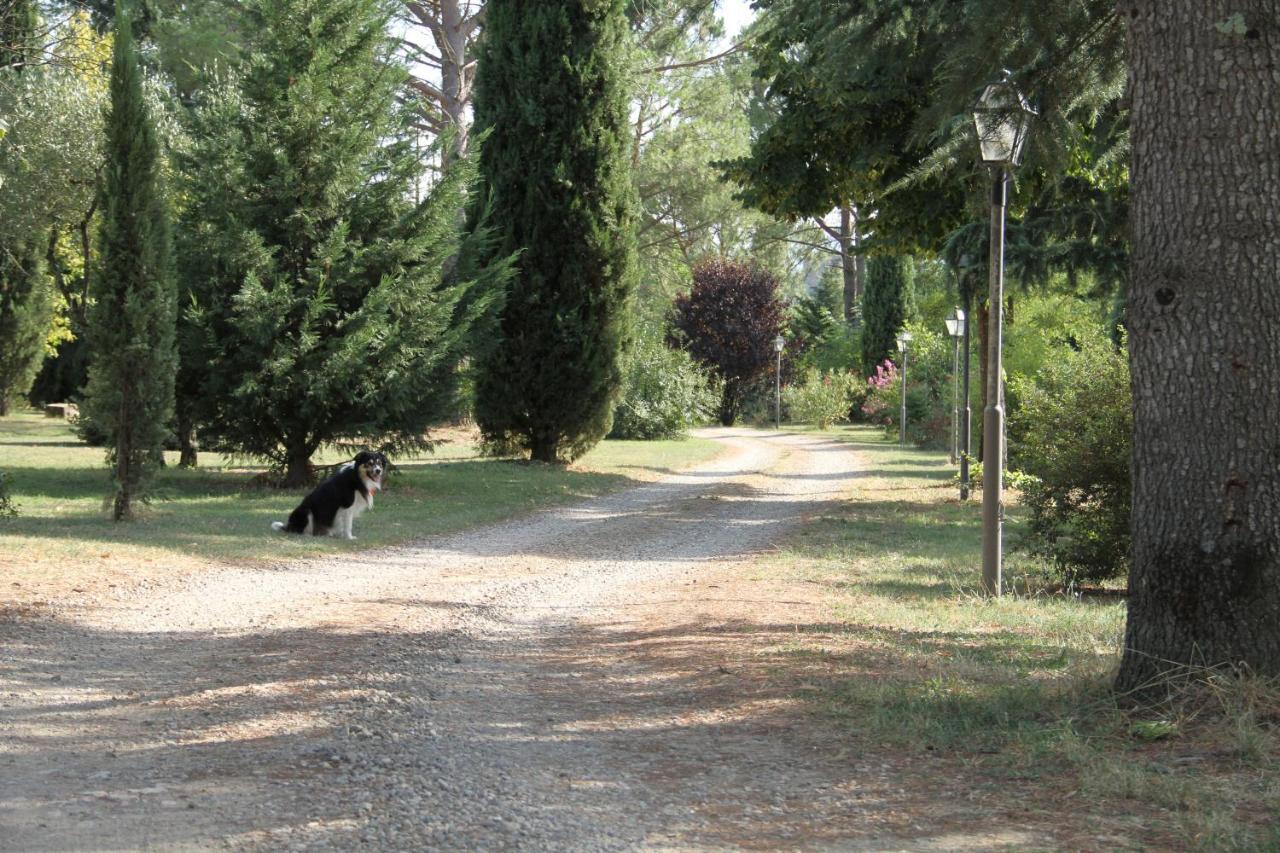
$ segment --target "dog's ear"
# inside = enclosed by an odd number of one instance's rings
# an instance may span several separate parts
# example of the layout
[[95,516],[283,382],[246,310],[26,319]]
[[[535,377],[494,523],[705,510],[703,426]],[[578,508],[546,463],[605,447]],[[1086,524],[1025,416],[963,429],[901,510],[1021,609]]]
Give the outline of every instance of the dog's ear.
[[361,451],[354,457],[353,464],[358,467],[368,462],[373,454],[367,451]]

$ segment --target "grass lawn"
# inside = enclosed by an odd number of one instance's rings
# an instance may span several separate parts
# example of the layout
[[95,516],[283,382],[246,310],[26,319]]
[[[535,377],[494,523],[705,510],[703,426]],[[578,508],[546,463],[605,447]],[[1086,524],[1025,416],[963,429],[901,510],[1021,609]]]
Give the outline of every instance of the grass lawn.
[[[116,524],[108,519],[105,501],[110,488],[102,449],[83,446],[65,422],[31,412],[0,419],[0,469],[12,474],[12,491],[21,515],[0,520],[0,569],[12,594],[19,599],[55,594],[59,579],[83,586],[70,570],[92,566],[99,581],[124,582],[157,573],[212,564],[277,561],[392,544],[495,520],[544,505],[597,495],[704,461],[718,453],[721,445],[702,439],[660,442],[605,441],[568,469],[480,458],[468,443],[449,443],[423,458],[393,460],[400,470],[390,477],[374,511],[357,521],[355,543],[323,537],[286,537],[272,532],[270,522],[287,518],[303,491],[278,491],[254,486],[253,477],[264,469],[234,465],[216,454],[203,453],[197,470],[177,470],[175,454],[167,454],[170,465],[159,475],[155,499],[133,524]],[[323,462],[340,461],[331,453]]]
[[830,433],[856,445],[866,474],[840,512],[813,521],[762,567],[829,590],[834,625],[799,626],[793,643],[782,651],[783,666],[811,671],[803,695],[822,713],[835,718],[865,747],[955,759],[992,781],[997,802],[1011,795],[1030,812],[1043,811],[1047,820],[1088,820],[1090,814],[1109,813],[1118,824],[1133,823],[1132,841],[1161,847],[1280,850],[1280,685],[1240,682],[1201,673],[1178,702],[1139,711],[1119,704],[1108,689],[1124,633],[1125,601],[1113,596],[1080,599],[1056,593],[1043,567],[1011,548],[1021,534],[1017,506],[1008,508],[1005,577],[1015,590],[997,601],[980,596],[981,498],[962,505],[950,483],[954,471],[942,454],[899,448],[870,428],[847,428]]

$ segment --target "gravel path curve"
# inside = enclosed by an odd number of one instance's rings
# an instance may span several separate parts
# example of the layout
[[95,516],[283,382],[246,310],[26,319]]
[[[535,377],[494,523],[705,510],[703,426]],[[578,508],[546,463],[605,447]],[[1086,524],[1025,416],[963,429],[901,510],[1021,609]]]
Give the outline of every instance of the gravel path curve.
[[[178,586],[142,591],[100,607],[0,625],[0,848],[11,850],[351,849],[592,850],[850,846],[822,831],[836,815],[871,817],[890,768],[865,767],[861,783],[850,783],[848,764],[828,768],[821,745],[798,733],[710,720],[679,674],[627,656],[618,625],[636,637],[633,607],[679,621],[698,582],[743,565],[797,521],[842,498],[858,472],[847,447],[816,436],[711,430],[728,451],[708,465],[601,499],[377,553],[266,569],[227,569]],[[783,819],[800,807],[814,812],[805,822]]]

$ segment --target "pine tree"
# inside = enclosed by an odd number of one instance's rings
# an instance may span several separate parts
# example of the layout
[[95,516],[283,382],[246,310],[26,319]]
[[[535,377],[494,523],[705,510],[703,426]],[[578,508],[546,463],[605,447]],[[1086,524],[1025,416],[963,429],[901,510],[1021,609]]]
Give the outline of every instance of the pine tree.
[[149,479],[159,458],[173,408],[176,361],[174,342],[175,302],[170,231],[162,187],[161,156],[153,123],[144,99],[141,73],[127,13],[118,8],[110,88],[111,98],[106,124],[107,148],[101,233],[101,273],[95,277],[94,302],[89,317],[90,368],[84,403],[86,415],[108,435],[108,464],[112,467],[115,489],[113,516],[116,521],[131,519],[134,500],[145,497]]
[[518,275],[509,288],[500,320],[499,341],[484,358],[477,384],[477,419],[487,440],[498,446],[526,448],[535,460],[551,462],[578,457],[608,433],[621,378],[618,360],[626,338],[628,302],[635,274],[634,205],[626,150],[628,31],[622,0],[552,0],[536,4],[506,0],[489,0],[477,82],[476,127],[487,137],[481,153],[481,173],[501,253],[521,252]]
[[[457,219],[475,172],[466,158],[453,163],[420,204],[413,199],[428,163],[417,150],[412,111],[400,101],[408,72],[394,61],[395,46],[386,33],[388,4],[375,0],[255,0],[244,5],[249,63],[241,76],[203,95],[191,134],[196,143],[182,162],[188,206],[181,235],[180,264],[189,299],[184,301],[184,354],[199,368],[183,385],[185,403],[202,434],[234,452],[269,460],[285,471],[285,485],[304,486],[313,476],[310,460],[319,447],[346,441],[377,445],[392,454],[427,445],[426,429],[457,411],[458,365],[470,348],[472,327],[507,272],[502,258],[479,268],[460,263],[446,279],[446,260],[463,249]],[[483,231],[467,239],[484,241]]]
[[895,339],[912,312],[914,270],[910,257],[875,257],[869,260],[863,299],[862,359],[864,372],[869,375],[885,360],[891,358],[896,351]]

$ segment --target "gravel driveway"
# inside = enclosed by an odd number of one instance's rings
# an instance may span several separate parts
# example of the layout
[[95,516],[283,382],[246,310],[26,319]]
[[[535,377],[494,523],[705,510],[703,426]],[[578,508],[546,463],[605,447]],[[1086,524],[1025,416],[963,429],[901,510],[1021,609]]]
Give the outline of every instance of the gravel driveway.
[[[184,583],[132,593],[98,607],[0,623],[0,846],[7,850],[294,848],[615,850],[805,847],[886,846],[873,830],[893,791],[893,767],[855,764],[790,715],[776,713],[786,698],[758,693],[728,659],[697,643],[715,633],[727,637],[744,611],[782,622],[804,604],[738,586],[753,557],[796,522],[842,498],[857,471],[848,448],[816,436],[712,430],[728,452],[705,466],[604,498],[386,551],[266,569],[227,569]],[[377,525],[376,510],[360,524]]]

